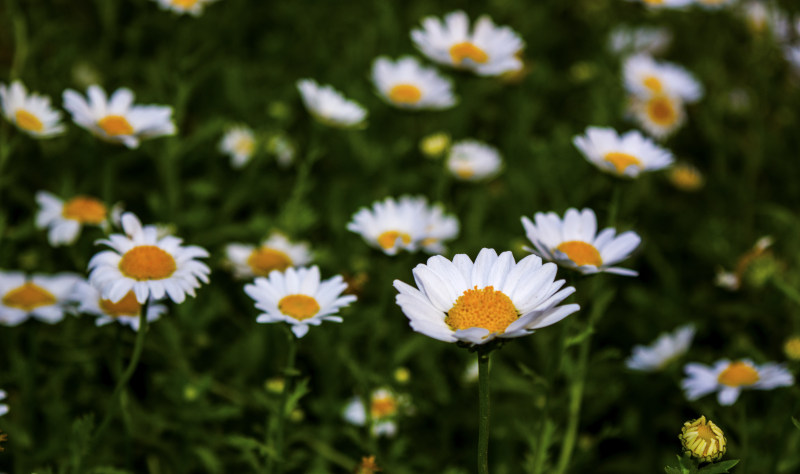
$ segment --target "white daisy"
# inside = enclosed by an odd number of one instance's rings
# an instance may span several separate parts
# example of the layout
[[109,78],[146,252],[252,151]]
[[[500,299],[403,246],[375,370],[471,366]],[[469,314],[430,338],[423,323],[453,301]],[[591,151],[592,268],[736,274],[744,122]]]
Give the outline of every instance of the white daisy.
[[598,233],[595,213],[587,208],[581,211],[571,208],[566,211],[563,222],[555,212],[534,214],[535,224],[528,218],[523,216],[522,221],[527,237],[533,244],[536,249],[526,249],[560,265],[577,270],[585,275],[600,272],[605,272],[628,276],[637,276],[637,271],[609,266],[627,258],[638,246],[642,239],[634,232],[628,231],[617,236],[614,228],[607,228]]
[[784,56],[789,64],[791,65],[795,72],[800,73],[800,44],[787,46],[783,48]]
[[231,160],[231,166],[237,169],[241,168],[251,160],[256,148],[256,140],[252,129],[246,126],[234,126],[229,129],[223,137],[219,145],[219,151],[230,156]]
[[418,265],[412,270],[417,289],[397,279],[393,285],[398,291],[396,302],[410,321],[412,329],[435,339],[447,342],[463,342],[473,344],[484,344],[496,338],[512,338],[531,334],[535,330],[555,323],[579,309],[577,304],[557,305],[575,291],[573,287],[561,288],[565,280],[555,281],[557,266],[551,263],[542,264],[540,257],[529,255],[516,264],[510,250],[498,256],[495,250],[483,248],[473,263],[466,254],[458,254],[451,261],[441,256],[433,256],[424,264]]
[[129,148],[137,148],[143,139],[176,134],[176,128],[172,120],[173,109],[169,106],[147,105],[133,105],[134,96],[132,91],[126,88],[117,89],[108,100],[103,88],[97,85],[92,85],[87,89],[88,101],[76,91],[69,89],[63,93],[64,108],[70,112],[74,122],[104,141],[123,144]]
[[281,132],[272,136],[267,142],[266,146],[268,153],[273,154],[277,161],[278,165],[284,168],[288,166],[294,161],[296,153],[296,147],[286,134]]
[[31,317],[50,324],[55,324],[63,319],[68,297],[76,283],[81,278],[76,275],[67,273],[52,275],[34,275],[27,277],[23,272],[0,272],[0,324],[11,326],[19,325]]
[[368,244],[383,251],[386,255],[395,255],[401,250],[412,252],[417,251],[423,240],[427,237],[428,227],[431,222],[430,212],[425,198],[418,197],[402,196],[399,200],[389,197],[384,200],[373,203],[372,209],[362,208],[355,214],[347,225],[347,229],[355,233],[359,233]]
[[87,196],[77,196],[65,201],[46,191],[39,191],[36,195],[36,201],[41,205],[36,217],[36,228],[49,228],[48,239],[52,246],[67,245],[73,244],[78,237],[83,225],[107,226],[108,222],[108,212],[105,204],[95,198]]
[[657,9],[665,8],[663,9],[678,9],[683,8],[692,3],[694,0],[629,0],[632,1],[640,2],[650,8]]
[[446,248],[443,242],[454,239],[458,235],[460,227],[458,218],[453,215],[446,214],[443,206],[439,204],[435,204],[428,209],[427,223],[425,229],[425,235],[420,244],[425,252],[431,254],[441,254],[445,252]]
[[235,278],[250,278],[256,276],[267,276],[274,270],[283,271],[290,267],[305,266],[313,260],[308,244],[304,242],[296,243],[291,242],[287,237],[278,232],[274,232],[259,246],[235,243],[226,246],[225,251],[228,260],[233,266]]
[[681,384],[689,400],[694,400],[713,392],[718,392],[717,397],[720,404],[725,406],[734,404],[743,389],[771,390],[778,387],[794,385],[794,378],[790,371],[784,366],[773,362],[757,365],[748,359],[733,361],[723,359],[710,366],[698,363],[690,363],[685,366],[686,377]]
[[654,95],[666,95],[678,98],[687,103],[691,103],[700,99],[703,94],[703,87],[686,69],[673,63],[657,61],[647,54],[637,54],[627,58],[624,63],[623,68],[624,81],[626,89],[632,94],[641,98],[648,98]]
[[[0,404],[0,416],[7,414],[9,410],[9,406],[6,404]],[[5,400],[7,396],[6,392],[4,390],[0,390],[0,400]]]
[[629,112],[644,130],[652,136],[658,139],[665,139],[683,125],[686,119],[686,115],[684,103],[679,98],[663,94],[655,94],[648,97],[630,97]]
[[613,128],[588,127],[584,135],[574,137],[573,143],[580,150],[587,160],[602,170],[616,176],[634,178],[644,171],[653,171],[665,168],[671,164],[674,159],[671,152],[658,146],[651,140],[645,137],[638,131],[630,131],[620,136]]
[[744,18],[747,25],[750,31],[756,34],[761,34],[770,33],[775,40],[779,42],[783,42],[788,41],[791,35],[791,29],[790,22],[785,12],[762,1],[749,1],[742,5]]
[[456,102],[452,89],[452,82],[440,75],[436,69],[422,66],[415,57],[405,56],[394,62],[386,57],[379,57],[374,61],[372,69],[372,81],[381,97],[390,104],[400,108],[409,109],[446,109],[454,106]]
[[218,0],[155,0],[163,10],[167,10],[179,14],[189,14],[194,16],[198,16],[202,13],[205,6]]
[[497,27],[487,15],[480,16],[470,32],[469,17],[462,11],[456,11],[446,15],[443,21],[435,17],[427,17],[422,20],[422,28],[413,30],[410,35],[416,47],[426,56],[435,62],[456,68],[468,70],[482,76],[497,76],[505,73],[522,69],[523,63],[519,56],[525,45],[520,36],[507,26]]
[[628,54],[645,53],[654,55],[662,53],[667,49],[672,41],[672,33],[665,28],[657,27],[636,27],[634,28],[622,26],[614,29],[609,36],[609,49],[616,54]]
[[61,133],[66,129],[61,122],[61,112],[52,108],[50,98],[36,93],[28,94],[25,86],[19,81],[15,81],[8,87],[0,82],[0,100],[2,104],[3,113],[8,121],[12,123],[21,130],[36,138],[48,138]]
[[182,246],[182,239],[172,236],[158,237],[156,226],[142,226],[138,218],[128,211],[122,215],[122,227],[126,235],[114,234],[96,243],[105,245],[114,249],[99,252],[89,261],[90,283],[99,289],[103,298],[118,304],[132,289],[140,305],[149,299],[163,299],[166,293],[175,303],[183,303],[187,294],[195,297],[195,289],[200,287],[200,282],[208,283],[209,267],[195,259],[210,256],[206,250],[197,246]]
[[312,79],[303,79],[296,82],[303,101],[307,109],[312,116],[325,125],[341,128],[356,128],[363,126],[368,112],[362,106],[355,102],[347,99],[339,92],[328,85],[322,86]]
[[324,321],[342,322],[342,318],[334,314],[357,299],[354,295],[341,295],[347,286],[340,274],[324,281],[320,281],[320,271],[316,265],[309,268],[288,268],[285,272],[273,271],[267,278],[259,277],[251,284],[244,285],[245,292],[255,300],[255,307],[264,312],[255,320],[259,323],[285,322],[291,325],[292,332],[299,338],[304,336],[308,331],[310,326],[318,326]]
[[499,173],[503,163],[499,151],[492,146],[482,142],[467,139],[456,142],[451,147],[447,158],[446,165],[448,169],[456,178],[468,181],[476,181],[489,178]]
[[626,366],[631,369],[650,372],[662,370],[671,362],[687,352],[694,336],[695,330],[693,325],[689,324],[678,328],[672,333],[663,333],[649,346],[638,345],[634,346],[632,354],[626,361]]
[[371,433],[375,436],[382,436],[393,437],[397,431],[397,425],[396,421],[404,405],[408,402],[387,388],[381,388],[372,392],[368,409],[361,397],[356,396],[350,399],[344,410],[343,416],[346,421],[357,426],[364,426],[368,423],[367,408],[371,419]]
[[[130,291],[119,301],[115,303],[103,298],[97,289],[86,281],[82,280],[77,282],[69,299],[77,304],[78,313],[96,315],[96,326],[102,326],[114,322],[129,326],[135,331],[139,331],[139,319],[143,305],[138,302],[134,293]],[[147,313],[146,318],[148,322],[156,321],[167,310],[166,306],[159,304],[151,300],[147,307]]]

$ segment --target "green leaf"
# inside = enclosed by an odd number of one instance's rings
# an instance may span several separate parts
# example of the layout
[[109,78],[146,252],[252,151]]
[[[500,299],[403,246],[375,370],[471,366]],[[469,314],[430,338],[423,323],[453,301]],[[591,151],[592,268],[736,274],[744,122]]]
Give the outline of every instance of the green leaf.
[[94,414],[90,414],[79,418],[72,423],[72,436],[70,440],[70,445],[73,456],[83,457],[87,453],[90,446],[94,424]]
[[800,428],[800,420],[799,422],[797,418],[791,417],[793,423],[799,430]]
[[730,469],[740,462],[738,459],[736,460],[729,460],[717,463],[712,464],[703,468],[698,471],[699,474],[715,474],[728,473]]

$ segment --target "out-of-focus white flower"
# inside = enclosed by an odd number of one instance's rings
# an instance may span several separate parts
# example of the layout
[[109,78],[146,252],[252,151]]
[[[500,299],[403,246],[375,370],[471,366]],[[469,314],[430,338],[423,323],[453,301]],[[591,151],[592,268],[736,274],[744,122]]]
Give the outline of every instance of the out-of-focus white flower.
[[0,82],[0,97],[3,113],[7,120],[29,135],[35,138],[48,138],[62,133],[66,129],[61,122],[61,112],[52,108],[50,97],[34,93],[28,93],[25,86],[19,81],[15,81],[8,87]]
[[415,57],[406,56],[394,61],[386,57],[378,57],[373,64],[372,71],[372,81],[378,92],[385,101],[394,106],[405,109],[445,109],[453,107],[457,102],[452,90],[452,82],[439,74],[436,69],[421,65]]
[[455,142],[450,149],[446,164],[449,171],[458,179],[469,181],[477,181],[490,178],[494,176],[500,172],[503,163],[499,151],[494,147],[485,143],[469,139]]
[[672,33],[665,28],[659,27],[632,27],[621,26],[614,29],[609,36],[609,46],[610,50],[618,55],[644,53],[654,55],[664,52],[669,46],[672,40]]
[[647,133],[658,139],[665,139],[683,125],[686,119],[685,105],[679,98],[662,94],[656,94],[645,98],[635,96],[631,97],[628,109],[632,116]]
[[76,241],[83,225],[108,226],[108,214],[106,206],[100,201],[92,197],[86,196],[77,196],[65,201],[46,191],[39,191],[36,195],[36,200],[41,207],[36,216],[36,228],[49,228],[48,239],[52,246],[71,245]]
[[794,378],[790,371],[781,364],[771,362],[760,365],[756,365],[749,359],[734,361],[723,359],[710,366],[698,363],[690,363],[685,366],[686,377],[681,384],[689,400],[694,400],[713,392],[718,392],[718,401],[722,406],[732,405],[738,398],[742,390],[746,389],[769,390],[784,386],[790,386],[794,384]]
[[[7,414],[9,410],[9,406],[5,404],[0,404],[0,416]],[[5,400],[7,396],[6,392],[4,390],[0,390],[0,400]]]
[[769,33],[777,42],[784,42],[789,40],[791,27],[787,14],[778,8],[774,8],[763,1],[748,1],[742,5],[744,18],[749,30],[755,34],[762,34]]
[[666,95],[678,98],[687,103],[695,102],[703,96],[703,87],[686,69],[673,63],[657,61],[647,54],[637,54],[627,58],[624,63],[623,68],[624,81],[626,89],[637,97],[646,99],[655,95]]
[[[135,331],[139,330],[139,320],[143,305],[138,302],[134,293],[130,291],[119,301],[115,303],[103,298],[97,289],[86,281],[77,281],[70,298],[78,305],[77,309],[80,313],[89,314],[96,316],[96,326],[101,326],[115,322],[131,327]],[[147,306],[146,318],[149,323],[157,320],[167,310],[166,306],[159,304],[151,300]]]
[[672,333],[663,333],[649,346],[638,345],[633,348],[632,355],[626,361],[626,366],[631,369],[635,370],[651,372],[661,370],[674,360],[678,358],[687,352],[694,336],[695,330],[693,325],[689,324],[678,328]]
[[660,147],[637,131],[631,131],[620,136],[613,128],[588,127],[584,135],[574,137],[573,142],[582,153],[588,161],[603,171],[617,176],[635,178],[642,172],[660,170],[670,165],[673,161],[672,152]]
[[162,9],[171,11],[177,14],[188,14],[194,16],[199,16],[207,5],[218,0],[152,0],[157,2]]
[[346,99],[342,94],[328,85],[321,86],[311,79],[303,79],[298,81],[297,86],[306,107],[310,114],[320,122],[326,125],[341,128],[356,128],[363,126],[367,115],[367,110],[354,101]]
[[267,151],[275,156],[279,166],[286,167],[290,165],[294,160],[296,153],[296,147],[286,135],[282,133],[279,133],[269,138],[267,142]]
[[706,9],[718,9],[733,3],[733,0],[694,0],[694,3]]
[[238,169],[242,167],[250,161],[256,149],[256,140],[253,131],[248,126],[238,125],[230,128],[223,137],[219,145],[219,150],[223,153],[229,155],[231,159],[231,166]]
[[311,262],[312,256],[308,243],[304,242],[296,243],[291,242],[286,236],[278,232],[274,232],[259,246],[235,243],[227,245],[225,251],[227,258],[233,266],[234,274],[237,278],[250,278],[256,276],[267,276],[274,270],[283,271],[290,267],[305,266]]
[[691,4],[695,0],[631,0],[629,1],[641,2],[649,8],[656,9],[680,9],[685,7]]
[[[371,421],[371,433],[375,436],[382,436],[393,437],[397,431],[397,418],[408,409],[409,401],[406,397],[398,395],[388,388],[381,388],[374,391],[371,395],[368,409]],[[364,426],[368,423],[367,408],[362,398],[357,396],[350,399],[344,410],[343,416],[346,421],[357,426]]]
[[51,275],[33,275],[29,277],[21,272],[0,272],[0,325],[15,326],[25,322],[30,316],[48,324],[55,324],[63,319],[69,296],[74,286],[81,279],[78,275],[66,273]]

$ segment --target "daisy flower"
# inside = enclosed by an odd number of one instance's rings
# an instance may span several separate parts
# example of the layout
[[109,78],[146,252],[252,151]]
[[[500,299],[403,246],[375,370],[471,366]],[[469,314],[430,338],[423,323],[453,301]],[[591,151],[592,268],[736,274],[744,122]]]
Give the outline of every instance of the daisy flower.
[[362,106],[355,102],[347,99],[339,92],[328,85],[321,86],[311,79],[302,79],[297,82],[297,86],[306,107],[310,114],[321,123],[329,126],[341,128],[356,128],[363,126],[368,112]]
[[54,324],[63,319],[68,297],[76,283],[81,278],[76,275],[67,273],[52,275],[34,275],[27,277],[23,272],[0,272],[0,324],[10,326],[16,326],[33,317],[45,323]]
[[[0,416],[7,414],[9,410],[9,406],[5,404],[0,404]],[[0,400],[5,400],[7,396],[6,392],[4,390],[0,390]]]
[[681,384],[689,400],[694,400],[713,392],[718,392],[717,397],[719,404],[726,406],[734,404],[743,389],[771,390],[778,387],[794,385],[794,378],[790,371],[781,364],[771,362],[760,365],[756,365],[749,359],[734,361],[723,359],[710,366],[698,363],[690,363],[685,366],[686,377]]
[[117,89],[108,100],[103,88],[97,85],[92,85],[87,88],[88,101],[76,91],[69,89],[63,93],[64,108],[70,112],[75,123],[89,131],[99,138],[107,142],[123,144],[129,148],[137,148],[143,139],[176,134],[176,128],[172,120],[173,109],[169,106],[147,105],[133,105],[134,96],[132,91],[126,88]]
[[608,227],[597,234],[597,223],[595,213],[587,208],[581,211],[571,208],[566,211],[563,222],[555,212],[534,214],[535,223],[523,215],[522,222],[527,237],[533,244],[536,249],[526,249],[560,265],[577,270],[584,274],[593,274],[599,272],[605,272],[628,276],[638,276],[637,271],[610,266],[627,258],[638,246],[642,239],[634,232],[628,231],[616,236],[616,229]]
[[700,418],[688,421],[684,423],[679,436],[685,453],[697,459],[701,462],[714,462],[719,460],[725,455],[727,441],[722,430],[714,423],[710,420],[706,420],[705,416],[701,416]]
[[670,31],[665,28],[653,27],[639,27],[633,28],[622,26],[614,29],[609,36],[609,49],[616,54],[646,53],[655,55],[664,52],[669,46],[672,41],[672,35]]
[[231,157],[231,166],[237,169],[241,168],[250,161],[254,153],[256,146],[256,142],[253,130],[246,126],[234,126],[229,129],[223,137],[219,145],[219,151]]
[[499,173],[502,166],[502,159],[497,149],[485,143],[474,140],[463,140],[454,143],[450,149],[446,164],[449,171],[458,179],[469,181],[476,181],[489,178]]
[[96,255],[89,261],[90,283],[100,290],[102,298],[118,304],[132,289],[139,304],[144,304],[151,296],[154,300],[164,298],[165,294],[176,303],[182,303],[187,295],[195,296],[195,289],[200,287],[200,282],[208,283],[209,267],[195,259],[210,256],[206,250],[197,246],[182,246],[182,239],[170,235],[158,238],[156,226],[143,226],[134,214],[126,211],[121,218],[124,234],[114,234],[96,243],[105,245],[113,249],[102,251]]
[[693,325],[689,324],[678,328],[672,333],[663,333],[649,346],[638,345],[633,348],[633,353],[626,361],[626,366],[633,370],[652,372],[661,370],[674,360],[687,352],[694,336],[695,332]]
[[642,171],[653,171],[665,168],[673,162],[673,156],[671,152],[660,147],[637,131],[631,131],[620,136],[613,128],[588,127],[584,135],[574,137],[573,143],[580,150],[587,160],[603,171],[621,177],[636,178]]
[[646,98],[656,95],[666,95],[677,98],[686,103],[691,103],[700,99],[703,94],[702,85],[685,69],[673,63],[657,61],[647,54],[636,54],[626,59],[623,66],[623,71],[625,87],[630,93],[642,98]]
[[298,243],[293,243],[284,235],[278,232],[274,232],[259,246],[235,243],[226,246],[225,251],[228,260],[233,266],[235,278],[250,278],[256,276],[268,276],[272,270],[283,271],[290,267],[305,266],[311,262],[312,256],[308,244],[304,242]]
[[379,57],[374,61],[372,69],[372,81],[381,97],[390,104],[400,108],[409,109],[445,109],[450,108],[456,104],[456,99],[453,94],[451,81],[441,76],[436,69],[422,66],[415,58],[406,55],[395,62],[385,57]]
[[520,36],[507,26],[497,27],[487,15],[480,16],[471,32],[468,17],[463,11],[456,11],[446,15],[443,21],[435,17],[427,17],[422,20],[422,28],[413,30],[410,35],[416,47],[432,61],[455,68],[468,70],[482,76],[497,76],[507,72],[520,70],[524,66],[519,54],[525,46]]
[[631,115],[647,133],[658,139],[665,139],[683,125],[686,119],[685,106],[679,98],[663,94],[655,94],[648,97],[631,97],[628,108]]
[[[86,281],[82,280],[75,285],[70,299],[78,305],[77,309],[80,313],[98,316],[95,322],[96,326],[102,326],[116,321],[121,324],[131,327],[135,331],[139,331],[139,320],[143,305],[138,302],[133,291],[129,291],[122,299],[115,303],[103,298],[97,289]],[[166,312],[166,306],[158,304],[151,300],[147,308],[146,318],[148,322],[153,322]]]
[[359,233],[368,244],[381,250],[388,255],[395,255],[401,250],[416,252],[422,240],[426,237],[429,220],[426,200],[422,198],[413,198],[406,195],[396,200],[391,197],[373,204],[371,209],[363,208],[358,211],[347,225],[347,229],[355,233]]
[[48,228],[48,240],[52,246],[69,245],[73,244],[78,237],[83,225],[105,226],[108,222],[108,210],[102,202],[92,197],[86,196],[77,196],[65,201],[46,191],[39,191],[36,195],[36,201],[41,205],[36,217],[36,227],[41,229]]
[[171,11],[177,14],[189,14],[193,16],[198,16],[202,13],[205,6],[216,1],[217,0],[152,0],[157,2],[162,9]]
[[785,13],[779,9],[771,7],[761,1],[751,1],[746,3],[742,7],[745,21],[750,31],[756,34],[763,34],[768,32],[773,36],[775,40],[780,42],[787,41],[790,36],[790,23]]
[[425,252],[431,254],[441,254],[445,252],[446,248],[443,242],[454,239],[458,235],[460,226],[457,216],[445,214],[444,208],[440,203],[427,208],[427,223],[425,229],[425,237],[421,240],[420,244]]
[[685,7],[690,4],[691,4],[693,0],[630,0],[633,1],[640,1],[649,8],[658,9],[662,8],[667,9],[677,9]]
[[562,288],[564,280],[555,281],[557,266],[551,263],[543,264],[538,256],[530,255],[516,263],[510,251],[504,252],[498,256],[495,250],[483,248],[474,262],[465,254],[458,254],[451,261],[441,256],[433,256],[424,264],[417,265],[412,271],[417,289],[399,280],[393,281],[398,293],[396,301],[410,322],[412,329],[435,339],[447,342],[462,342],[475,345],[488,343],[496,338],[510,338],[523,336],[555,323],[579,309],[577,304],[557,305],[575,291],[573,287]]
[[2,104],[3,113],[7,120],[23,131],[35,138],[48,138],[61,133],[66,129],[61,122],[61,112],[52,108],[49,97],[33,93],[28,94],[25,86],[19,81],[15,81],[8,87],[0,82],[0,100]]
[[309,268],[288,268],[284,272],[272,271],[267,278],[259,277],[251,284],[245,285],[244,290],[255,302],[255,308],[265,312],[257,317],[256,322],[263,323],[285,322],[291,325],[291,329],[298,339],[302,337],[308,332],[310,326],[318,326],[324,321],[342,322],[342,318],[334,314],[357,299],[354,295],[341,295],[347,286],[340,274],[324,281],[320,281],[320,271],[316,265]]
[[397,431],[397,419],[404,406],[408,404],[408,400],[397,395],[388,388],[381,388],[372,392],[369,404],[366,408],[363,398],[357,396],[350,399],[344,410],[343,416],[346,421],[356,426],[364,426],[368,423],[367,410],[368,408],[371,420],[371,433],[375,436],[382,436],[393,437]]

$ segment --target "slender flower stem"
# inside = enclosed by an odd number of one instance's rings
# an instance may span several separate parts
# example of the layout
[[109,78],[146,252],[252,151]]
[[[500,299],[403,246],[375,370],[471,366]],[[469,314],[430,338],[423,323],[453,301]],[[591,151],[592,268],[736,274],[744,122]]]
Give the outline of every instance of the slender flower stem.
[[478,350],[478,357],[479,379],[479,428],[478,451],[478,474],[489,474],[488,459],[489,435],[490,417],[490,398],[489,369],[490,351],[482,351]]
[[[275,456],[270,456],[268,460],[266,472],[269,474],[273,473],[280,474],[284,472],[285,462],[286,458],[283,445],[284,441],[284,423],[286,416],[286,407],[291,387],[291,378],[295,372],[295,363],[297,347],[297,339],[287,326],[286,330],[288,342],[288,352],[286,366],[284,372],[284,384],[279,405],[279,411],[272,418],[268,417],[266,434],[268,439],[266,439],[268,446],[271,439],[274,439],[274,450],[278,457],[277,464]],[[270,422],[274,419],[274,423]]]
[[617,222],[616,223],[619,209],[619,205],[621,197],[622,186],[621,183],[614,182],[613,187],[612,194],[608,210],[608,226],[615,227]]
[[570,462],[576,439],[579,424],[581,403],[584,390],[591,336],[586,336],[580,347],[578,359],[578,365],[574,375],[575,377],[570,392],[570,399],[568,424],[560,455],[556,472],[560,474],[565,472]]

